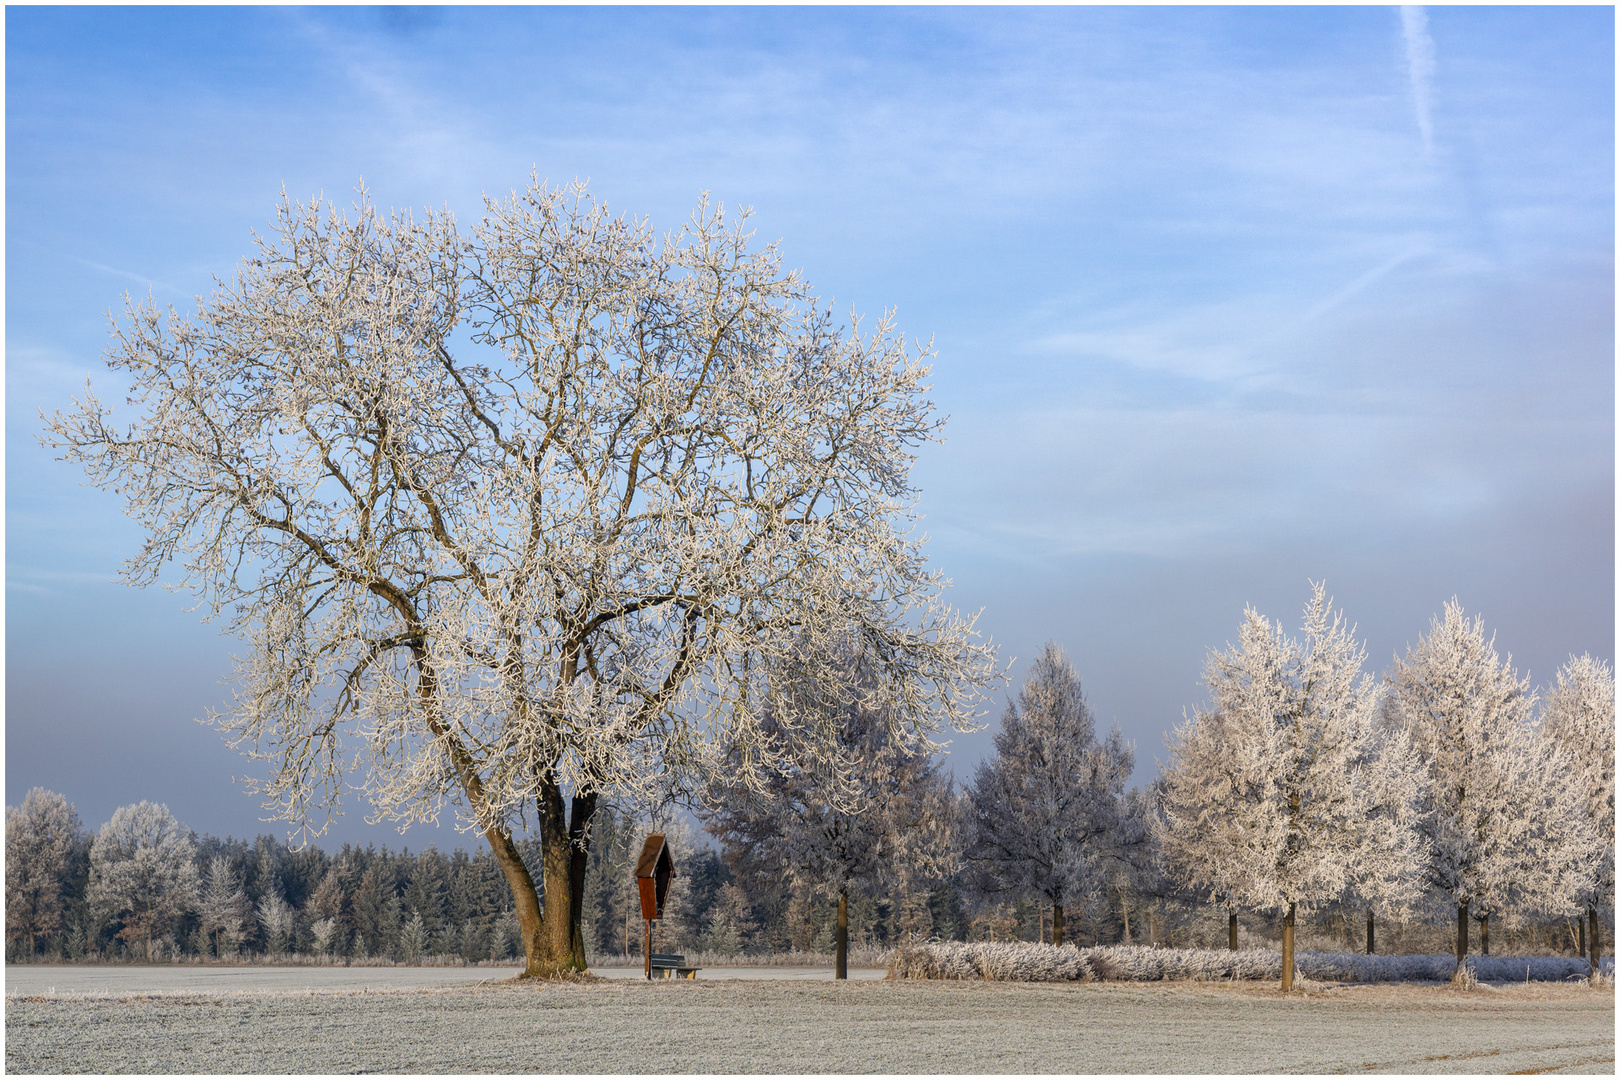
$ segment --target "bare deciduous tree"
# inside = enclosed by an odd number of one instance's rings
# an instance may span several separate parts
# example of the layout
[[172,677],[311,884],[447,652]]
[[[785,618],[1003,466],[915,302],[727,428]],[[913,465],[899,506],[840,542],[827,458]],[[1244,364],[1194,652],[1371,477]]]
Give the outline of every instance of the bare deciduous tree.
[[195,860],[195,841],[191,833],[174,818],[165,805],[143,802],[118,808],[97,834],[91,846],[87,901],[102,918],[120,922],[119,938],[131,946],[140,941],[146,959],[151,960],[153,943],[197,902],[200,882]]
[[[434,821],[449,802],[492,845],[513,895],[531,975],[584,967],[579,911],[592,816],[600,799],[645,800],[700,788],[734,770],[722,747],[757,745],[774,661],[809,642],[855,639],[878,661],[872,695],[889,721],[921,736],[970,720],[991,656],[966,622],[941,605],[911,525],[910,449],[940,431],[926,394],[925,351],[909,348],[888,318],[840,327],[777,254],[704,200],[683,227],[659,239],[646,223],[612,216],[579,185],[554,190],[538,183],[487,210],[468,235],[446,214],[383,216],[362,195],[354,217],[284,200],[270,235],[191,317],[128,301],[107,361],[131,382],[123,427],[93,394],[49,421],[49,442],[126,500],[147,541],[124,568],[130,583],[152,583],[169,564],[249,646],[238,662],[236,708],[215,718],[232,743],[268,766],[258,789],[294,827],[320,831],[358,761],[361,790],[385,819]],[[540,833],[544,908],[513,834],[533,813]],[[832,744],[801,740],[810,767],[837,756]],[[758,788],[757,756],[743,755],[737,780]]]
[[5,908],[7,941],[27,941],[28,959],[34,959],[38,938],[58,935],[64,927],[64,892],[75,851],[82,843],[82,827],[73,806],[61,795],[38,787],[28,791],[19,807],[6,807],[5,867],[6,881]]
[[[782,674],[765,719],[761,744],[735,747],[732,754],[762,753],[767,757],[763,796],[735,783],[715,787],[707,797],[709,830],[730,848],[743,848],[804,887],[838,897],[834,978],[847,978],[849,896],[852,891],[868,893],[885,887],[903,893],[954,870],[952,781],[924,741],[900,728],[882,708],[876,672],[848,647],[825,653],[807,652],[793,672]],[[812,768],[802,763],[816,758],[800,749],[801,741],[831,745],[836,753]]]

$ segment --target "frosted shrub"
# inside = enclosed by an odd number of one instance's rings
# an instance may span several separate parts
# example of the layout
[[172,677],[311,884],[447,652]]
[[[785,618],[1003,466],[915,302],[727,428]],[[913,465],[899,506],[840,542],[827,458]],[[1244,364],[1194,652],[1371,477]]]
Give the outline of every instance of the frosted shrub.
[[[1265,949],[1231,950],[1172,949],[1122,945],[1082,948],[1023,942],[927,942],[901,945],[892,952],[888,967],[890,978],[949,979],[1043,982],[1058,981],[1277,980],[1281,973],[1281,955]],[[1355,953],[1296,953],[1296,975],[1320,982],[1444,982],[1452,978],[1456,959],[1449,955],[1382,956]],[[1470,978],[1480,982],[1559,982],[1586,977],[1588,969],[1584,960],[1564,957],[1470,957]],[[1612,974],[1612,959],[1604,968]]]

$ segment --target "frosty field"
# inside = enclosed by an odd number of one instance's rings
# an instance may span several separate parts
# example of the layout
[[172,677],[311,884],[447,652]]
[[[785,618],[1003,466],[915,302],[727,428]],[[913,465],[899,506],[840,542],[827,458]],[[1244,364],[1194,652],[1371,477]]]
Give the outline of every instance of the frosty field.
[[[422,966],[262,965],[81,965],[9,965],[5,970],[5,992],[8,997],[53,996],[61,995],[131,997],[180,993],[202,993],[212,995],[255,994],[264,990],[281,992],[409,990],[508,981],[522,970],[515,965],[426,967]],[[833,980],[832,967],[744,966],[712,966],[697,971],[697,979],[758,979]],[[604,979],[644,979],[643,967],[593,967],[592,974]],[[849,979],[884,979],[884,968],[849,967]]]
[[978,981],[864,981],[718,980],[682,982],[625,980],[545,985],[494,984],[383,990],[180,992],[123,997],[72,994],[6,997],[6,1071],[11,1072],[784,1072],[1614,1072],[1615,994],[1572,986],[1522,984],[1461,992],[1443,986],[1387,985],[1324,987],[1290,995],[1245,984],[1024,984]]

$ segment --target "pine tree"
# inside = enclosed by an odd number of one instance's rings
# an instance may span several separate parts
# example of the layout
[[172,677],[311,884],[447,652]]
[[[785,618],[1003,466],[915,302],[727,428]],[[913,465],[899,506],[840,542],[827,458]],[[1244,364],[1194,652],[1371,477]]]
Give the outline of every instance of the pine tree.
[[965,857],[976,891],[986,895],[1041,896],[1051,907],[1054,942],[1064,941],[1064,903],[1103,890],[1102,861],[1114,841],[1123,787],[1134,766],[1134,754],[1115,728],[1101,742],[1095,737],[1093,713],[1085,701],[1079,677],[1057,644],[1049,642],[1032,667],[1016,703],[1009,702],[995,739],[996,757],[978,768],[967,791],[969,824]]
[[749,899],[740,886],[733,882],[727,884],[720,889],[708,917],[708,928],[703,941],[708,949],[726,956],[733,957],[748,949],[757,926]]
[[215,855],[209,861],[198,906],[201,930],[215,957],[234,956],[252,929],[253,909],[236,870],[227,856]]
[[428,935],[425,922],[420,912],[413,911],[409,919],[405,921],[399,936],[399,953],[401,960],[409,963],[419,960],[427,947]]
[[346,868],[339,862],[333,862],[312,894],[309,905],[313,910],[312,931],[317,953],[321,955],[340,955],[352,932],[353,920],[348,888],[344,880]]
[[446,907],[449,889],[449,862],[431,845],[413,861],[407,863],[406,878],[402,899],[405,909],[421,913],[430,939],[442,933],[447,921]]
[[262,932],[266,953],[271,957],[279,956],[288,950],[295,936],[295,912],[276,891],[267,890],[256,908],[257,919]]

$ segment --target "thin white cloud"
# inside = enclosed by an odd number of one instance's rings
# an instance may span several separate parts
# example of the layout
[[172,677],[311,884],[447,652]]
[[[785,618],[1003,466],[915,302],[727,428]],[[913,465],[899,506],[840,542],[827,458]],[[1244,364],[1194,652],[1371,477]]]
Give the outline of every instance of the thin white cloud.
[[1433,135],[1431,106],[1433,77],[1435,72],[1435,45],[1429,32],[1426,12],[1422,7],[1408,5],[1400,7],[1400,13],[1415,113],[1426,151],[1432,150]]
[[99,586],[114,583],[119,580],[117,573],[112,571],[66,571],[29,566],[9,565],[6,574],[6,587],[41,596],[54,596],[78,586]]
[[1425,253],[1421,248],[1404,250],[1362,274],[1309,309],[1302,318],[1301,322],[1310,322],[1326,314],[1344,303],[1411,259]]
[[57,251],[43,245],[26,240],[12,241],[93,270],[126,279],[145,286],[149,291],[176,293],[183,292],[179,288],[170,284],[65,252]]

